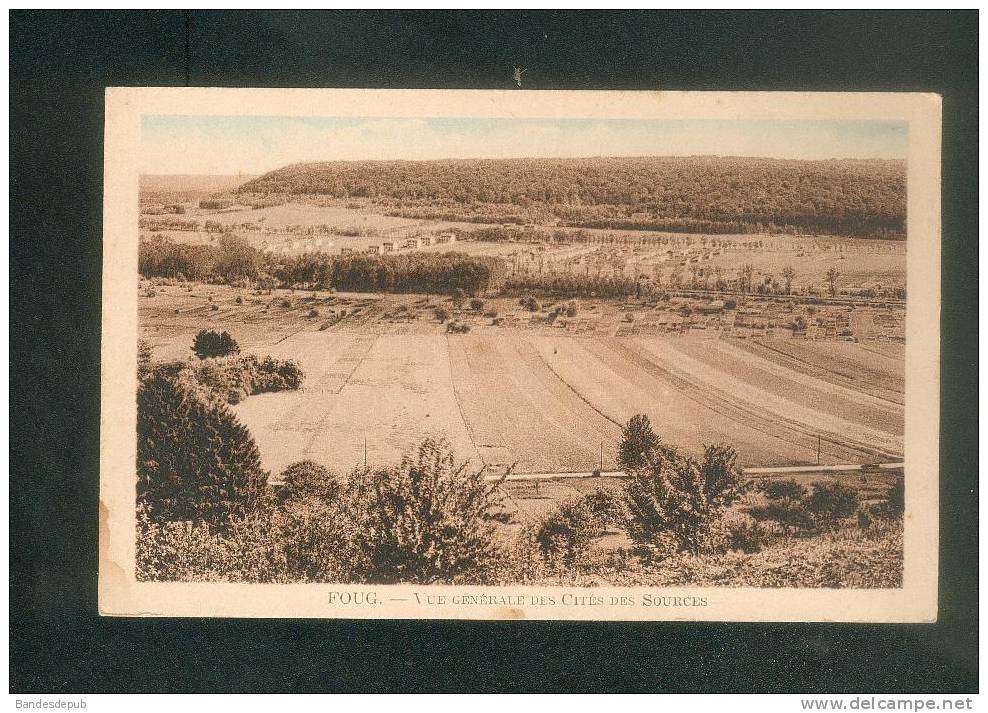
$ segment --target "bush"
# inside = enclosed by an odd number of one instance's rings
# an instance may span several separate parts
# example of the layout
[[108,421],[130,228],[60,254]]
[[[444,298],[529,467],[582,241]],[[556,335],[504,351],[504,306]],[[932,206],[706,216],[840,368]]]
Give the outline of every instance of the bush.
[[565,309],[565,313],[567,317],[571,318],[575,317],[578,313],[579,309],[579,304],[576,299],[572,299],[566,302]]
[[269,357],[260,360],[254,355],[247,356],[206,359],[188,368],[194,381],[207,390],[210,394],[231,404],[238,403],[248,396],[260,393],[290,390],[299,390],[304,380],[304,373],[297,361],[289,360],[280,360]]
[[595,539],[603,534],[604,526],[601,520],[589,505],[585,497],[579,497],[564,502],[535,525],[531,534],[533,544],[537,549],[538,556],[553,567],[571,567],[586,555]]
[[284,503],[279,509],[231,519],[225,528],[220,529],[205,523],[179,522],[155,522],[139,511],[136,559],[137,580],[142,581],[218,581],[279,583],[292,582],[336,582],[352,580],[350,537],[347,524],[335,503],[311,498]]
[[415,454],[406,455],[399,465],[361,474],[352,478],[348,504],[354,525],[355,550],[358,554],[357,576],[360,581],[378,584],[406,582],[422,584],[459,581],[469,576],[473,582],[493,560],[495,553],[493,516],[500,507],[499,481],[487,481],[484,470],[468,470],[467,464],[456,465],[449,443],[444,439],[427,438]]
[[838,520],[850,517],[855,514],[858,506],[858,496],[856,491],[844,485],[837,480],[826,484],[814,484],[812,492],[803,500],[803,506],[820,524],[831,525]]
[[900,475],[898,475],[892,485],[886,492],[884,499],[874,505],[870,509],[870,513],[875,517],[885,520],[897,520],[903,517],[905,508],[904,493],[904,478]]
[[785,501],[770,503],[764,506],[756,506],[748,509],[748,513],[758,522],[774,522],[781,526],[788,532],[802,534],[816,530],[816,523],[800,502]]
[[444,323],[448,320],[450,315],[448,310],[443,307],[435,307],[434,314],[436,318],[440,323]]
[[327,468],[310,460],[302,460],[294,463],[285,468],[280,475],[282,482],[280,497],[281,501],[300,500],[315,498],[333,500],[340,494],[340,483]]
[[520,305],[530,312],[539,312],[541,309],[541,305],[534,297],[530,296],[520,300]]
[[697,554],[709,546],[718,521],[724,511],[744,493],[743,472],[736,462],[736,452],[729,446],[706,446],[702,461],[681,455],[674,449],[657,442],[649,451],[632,460],[624,486],[624,499],[628,514],[628,534],[636,544],[652,547],[661,547],[668,543],[677,550]]
[[192,349],[198,358],[203,359],[214,357],[222,357],[238,353],[240,349],[237,343],[228,332],[217,333],[211,330],[200,330],[195,336]]
[[475,311],[480,311],[484,308],[485,304],[484,300],[478,298],[474,298],[470,300],[470,308]]
[[472,327],[468,324],[456,321],[452,321],[447,326],[447,333],[469,333]]
[[737,550],[747,554],[753,554],[759,552],[764,545],[767,538],[767,534],[764,527],[754,518],[749,515],[741,514],[727,520],[724,524],[725,528],[725,544],[727,550]]
[[307,312],[307,316],[310,318],[316,318],[320,316],[318,309],[312,308]]
[[231,518],[250,513],[264,506],[268,499],[267,473],[262,470],[258,450],[249,432],[223,403],[204,397],[180,378],[157,373],[140,383],[137,395],[137,499],[154,521],[189,521],[223,525]]
[[904,514],[905,509],[904,490],[904,476],[898,475],[893,484],[887,492],[884,503],[887,510],[891,516],[901,518]]
[[791,479],[787,480],[768,480],[761,484],[761,490],[770,500],[778,500],[801,501],[805,496],[807,491],[804,486],[794,480]]

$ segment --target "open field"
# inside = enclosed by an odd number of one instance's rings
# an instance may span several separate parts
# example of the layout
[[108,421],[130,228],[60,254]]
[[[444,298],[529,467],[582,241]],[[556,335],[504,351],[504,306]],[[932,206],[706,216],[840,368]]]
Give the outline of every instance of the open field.
[[[884,341],[852,342],[825,338],[795,339],[783,330],[738,339],[734,321],[745,317],[720,314],[663,327],[667,308],[602,299],[582,301],[576,317],[550,322],[543,312],[530,313],[511,298],[488,299],[483,311],[497,310],[499,322],[437,296],[275,291],[271,294],[213,285],[144,283],[140,300],[140,332],[154,347],[154,359],[189,358],[193,334],[204,328],[228,330],[247,351],[300,361],[307,376],[302,391],[252,396],[235,408],[258,442],[265,466],[275,474],[291,462],[308,458],[341,470],[363,463],[365,445],[369,464],[393,462],[427,432],[445,432],[460,457],[522,473],[588,472],[596,467],[613,470],[621,427],[633,414],[646,413],[665,441],[695,452],[702,444],[725,442],[736,446],[742,464],[750,467],[812,464],[819,463],[873,463],[900,460],[903,452],[903,367],[901,343]],[[473,326],[470,334],[448,334],[431,312],[442,303],[454,319]],[[860,308],[854,314],[881,315],[888,310]],[[632,330],[625,318],[630,308],[639,315]]]

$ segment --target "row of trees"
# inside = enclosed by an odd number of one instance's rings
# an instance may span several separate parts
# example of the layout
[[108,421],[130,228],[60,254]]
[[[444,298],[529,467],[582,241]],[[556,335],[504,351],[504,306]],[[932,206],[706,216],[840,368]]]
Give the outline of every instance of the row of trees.
[[468,293],[474,294],[500,288],[508,269],[503,260],[493,257],[471,256],[461,252],[433,253],[410,253],[394,255],[330,255],[323,253],[311,253],[291,257],[271,255],[257,250],[241,237],[224,234],[215,245],[192,245],[175,242],[162,236],[152,236],[141,241],[139,253],[139,271],[142,276],[207,281],[237,285],[255,284],[262,287],[313,288],[382,292]]
[[500,288],[507,271],[506,263],[499,258],[471,256],[462,252],[440,253],[409,253],[393,255],[349,255],[341,256],[313,253],[282,259],[271,270],[281,284],[288,286],[319,286],[351,291],[451,293],[462,292],[471,295]]
[[706,156],[629,158],[331,162],[296,164],[268,173],[239,187],[242,194],[328,195],[337,198],[361,197],[408,210],[428,210],[433,217],[482,220],[486,222],[544,222],[553,217],[569,225],[714,233],[739,233],[766,230],[798,230],[855,235],[901,236],[905,230],[905,162],[896,160],[840,160],[810,161]]

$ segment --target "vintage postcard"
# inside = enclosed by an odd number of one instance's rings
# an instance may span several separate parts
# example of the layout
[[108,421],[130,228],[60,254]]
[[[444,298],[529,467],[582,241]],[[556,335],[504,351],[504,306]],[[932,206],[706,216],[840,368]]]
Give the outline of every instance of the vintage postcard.
[[329,90],[170,88],[110,88],[106,93],[99,597],[101,614],[119,616],[927,622],[937,618],[940,247],[940,98],[917,94]]

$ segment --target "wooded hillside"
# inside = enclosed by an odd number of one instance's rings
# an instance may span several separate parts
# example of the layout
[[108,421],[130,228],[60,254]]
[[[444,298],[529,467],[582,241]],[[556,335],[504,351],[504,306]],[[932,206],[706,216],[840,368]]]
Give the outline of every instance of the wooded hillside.
[[895,160],[836,160],[814,161],[720,157],[649,157],[641,158],[533,159],[327,162],[295,164],[268,173],[240,186],[240,194],[320,195],[337,198],[370,198],[397,214],[412,217],[483,222],[551,222],[584,227],[657,229],[684,232],[719,232],[800,231],[901,238],[905,231],[906,205],[905,161]]

